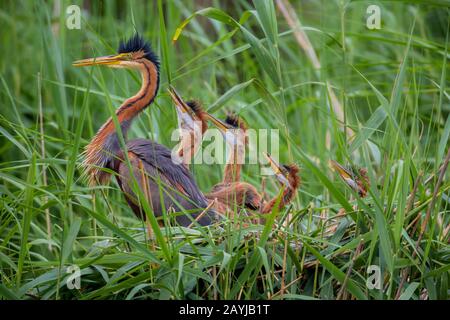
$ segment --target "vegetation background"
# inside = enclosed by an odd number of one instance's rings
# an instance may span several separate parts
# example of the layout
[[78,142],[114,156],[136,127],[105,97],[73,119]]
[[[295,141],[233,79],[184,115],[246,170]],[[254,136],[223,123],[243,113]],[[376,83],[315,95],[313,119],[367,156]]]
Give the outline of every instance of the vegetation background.
[[[0,8],[0,106],[0,298],[7,299],[447,299],[449,295],[450,250],[449,237],[450,182],[448,173],[450,118],[448,57],[449,1],[381,1],[315,0],[195,1],[20,1],[2,1]],[[162,59],[161,89],[156,101],[134,124],[131,135],[150,138],[171,147],[170,134],[176,126],[175,110],[165,90],[170,81],[184,96],[200,99],[209,111],[222,117],[225,110],[235,110],[254,128],[280,128],[280,158],[300,164],[302,185],[292,205],[271,217],[278,221],[275,233],[270,226],[239,227],[231,220],[223,229],[163,229],[166,238],[146,239],[143,223],[134,218],[116,184],[92,189],[81,180],[78,166],[82,149],[115,108],[140,87],[137,73],[101,68],[73,69],[72,60],[115,53],[120,39],[130,37],[136,29],[149,39]],[[329,159],[368,168],[371,185],[368,197],[360,200],[329,168]],[[205,191],[221,179],[222,166],[195,165],[194,170],[200,188]],[[75,3],[82,8],[81,30],[68,30],[66,8]],[[367,8],[375,3],[381,10],[381,29],[369,30],[366,25]],[[81,270],[81,288],[69,290],[66,281],[72,282],[66,267],[77,265]],[[380,289],[365,286],[372,264],[381,268]],[[258,165],[247,165],[243,179],[261,186]],[[276,182],[268,178],[265,189],[268,195],[277,195]],[[347,211],[344,216],[334,220],[341,207]],[[282,223],[290,212],[291,216],[287,228]]]

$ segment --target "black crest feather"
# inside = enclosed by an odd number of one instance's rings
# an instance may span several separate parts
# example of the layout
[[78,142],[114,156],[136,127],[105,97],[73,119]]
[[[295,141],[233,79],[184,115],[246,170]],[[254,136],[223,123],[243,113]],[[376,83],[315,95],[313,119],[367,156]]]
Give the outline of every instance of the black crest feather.
[[153,51],[151,46],[149,42],[145,41],[137,32],[136,34],[126,41],[121,41],[118,49],[118,53],[123,53],[136,52],[141,50],[145,52],[144,57],[149,60],[155,64],[158,70],[160,64],[159,59],[155,52]]
[[187,101],[186,103],[196,114],[202,111],[203,111],[201,104],[198,101],[194,100],[189,100],[191,101]]
[[233,112],[229,112],[226,117],[225,122],[235,128],[240,128],[245,130],[246,129],[246,125],[245,121],[241,118],[235,113]]

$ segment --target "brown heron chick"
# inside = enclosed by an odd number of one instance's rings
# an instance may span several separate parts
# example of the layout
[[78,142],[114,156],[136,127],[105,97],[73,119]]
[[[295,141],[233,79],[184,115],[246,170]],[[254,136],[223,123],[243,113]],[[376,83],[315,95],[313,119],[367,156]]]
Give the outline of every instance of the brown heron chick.
[[235,211],[240,212],[240,209],[257,210],[259,209],[262,202],[262,197],[254,186],[245,182],[233,182],[227,185],[214,186],[212,190],[204,196],[213,201],[215,198],[218,203],[217,211],[223,214],[230,213],[231,217]]
[[181,142],[177,152],[177,154],[183,164],[188,168],[198,149],[201,145],[202,137],[208,126],[206,121],[207,117],[207,113],[203,109],[199,101],[192,100],[185,102],[171,85],[168,90],[168,91],[176,107],[177,116],[179,129],[181,134]]
[[224,171],[222,184],[228,184],[234,182],[240,181],[242,165],[245,159],[245,150],[248,140],[246,132],[247,130],[247,125],[243,120],[234,113],[228,113],[224,122],[208,114],[208,119],[212,121],[216,127],[220,130],[230,151],[227,160]]
[[[155,216],[161,216],[164,211],[182,212],[186,210],[192,212],[190,217],[185,214],[176,216],[177,222],[183,226],[189,226],[194,218],[198,218],[197,222],[203,225],[210,225],[216,216],[214,212],[209,211],[205,214],[201,214],[208,204],[190,173],[183,165],[174,163],[171,159],[171,151],[166,147],[151,140],[137,139],[126,142],[126,150],[121,149],[115,125],[110,117],[100,129],[86,148],[83,166],[91,184],[99,183],[104,184],[109,183],[111,171],[115,172],[117,181],[129,205],[138,217],[145,219],[142,204],[142,198],[137,196],[133,190],[135,181],[152,208]],[[133,69],[140,72],[142,80],[141,88],[135,95],[125,100],[117,110],[116,115],[125,140],[133,119],[152,103],[157,94],[159,86],[159,60],[149,44],[137,34],[128,41],[120,43],[118,54],[76,61],[72,64],[77,67],[100,65],[115,68]],[[129,160],[130,168],[126,159],[126,155]]]
[[224,122],[209,114],[207,116],[221,132],[230,151],[225,168],[222,182],[215,185],[212,189],[210,193],[206,194],[206,197],[211,200],[217,199],[217,203],[216,210],[224,214],[232,216],[238,207],[238,213],[241,208],[252,210],[258,210],[262,202],[262,197],[254,186],[248,183],[240,181],[242,164],[245,156],[245,147],[248,141],[246,134],[247,126],[243,120],[233,113],[228,113]]
[[[245,128],[243,121],[236,116],[229,114],[224,123],[205,112],[199,103],[195,101],[191,101],[185,102],[172,86],[169,87],[169,93],[176,107],[179,126],[181,130],[181,140],[177,155],[181,158],[184,165],[188,168],[191,161],[201,144],[203,135],[207,128],[207,124],[206,119],[213,119],[213,123],[219,123],[222,132],[226,138],[232,139],[233,135],[226,134],[227,130],[237,129],[238,127]],[[261,202],[261,197],[255,187],[247,183],[227,182],[215,185],[210,192],[206,196],[210,203],[215,199],[214,209],[223,214],[232,212],[235,206],[239,207],[244,206],[250,209],[258,209]],[[232,165],[227,165],[226,176],[231,175],[229,167]]]
[[[206,118],[212,120],[220,129],[226,140],[232,147],[236,143],[234,133],[227,133],[227,130],[234,130],[240,128],[246,128],[244,122],[235,115],[229,114],[224,122],[217,119],[203,110],[198,102],[185,102],[173,87],[169,87],[169,92],[175,105],[176,105],[179,125],[182,130],[180,146],[178,150],[178,156],[182,158],[184,164],[187,167],[201,144],[203,134],[207,128]],[[235,182],[223,182],[214,186],[210,192],[206,196],[210,203],[215,199],[214,209],[223,214],[231,213],[235,211],[235,206],[255,210],[259,208],[262,199],[255,187],[247,183],[234,181]],[[228,163],[225,169],[224,181],[230,181],[232,163]]]
[[369,186],[370,188],[370,183],[369,179],[367,175],[367,169],[363,168],[347,168],[343,166],[334,160],[330,160],[331,166],[337,171],[339,175],[346,184],[352,189],[359,194],[360,197],[365,197],[367,194]]
[[288,164],[290,165],[279,164],[267,153],[265,153],[271,167],[274,172],[277,179],[281,185],[283,190],[280,200],[278,196],[276,196],[266,203],[264,205],[261,211],[264,214],[270,213],[278,201],[279,203],[278,208],[280,209],[289,204],[295,196],[296,192],[300,185],[300,178],[298,175],[299,169],[296,164]]

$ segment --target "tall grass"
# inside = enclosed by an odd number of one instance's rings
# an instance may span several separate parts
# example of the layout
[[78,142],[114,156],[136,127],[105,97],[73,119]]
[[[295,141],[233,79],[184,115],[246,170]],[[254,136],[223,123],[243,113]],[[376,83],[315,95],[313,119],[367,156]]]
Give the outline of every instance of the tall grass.
[[[0,10],[1,71],[0,80],[0,296],[4,299],[442,299],[449,298],[449,182],[448,171],[450,120],[448,53],[449,20],[448,1],[410,2],[377,2],[381,9],[382,27],[379,31],[366,29],[366,9],[373,1],[292,1],[296,18],[321,64],[319,69],[299,44],[295,28],[271,1],[197,2],[175,1],[136,1],[126,4],[120,1],[78,3],[84,9],[81,30],[68,30],[65,25],[67,1],[6,1]],[[91,188],[81,179],[78,166],[82,149],[116,107],[140,86],[137,73],[99,68],[80,70],[70,66],[75,59],[114,53],[119,40],[133,34],[136,29],[150,40],[162,59],[161,90],[155,102],[135,123],[130,136],[148,137],[170,147],[176,144],[170,138],[177,116],[165,89],[170,81],[184,96],[200,99],[208,110],[221,117],[226,110],[235,110],[254,128],[280,128],[280,153],[283,162],[297,162],[301,167],[302,184],[293,204],[281,211],[273,211],[265,225],[244,227],[237,221],[230,221],[220,228],[162,228],[154,240],[146,238],[145,225],[134,217],[116,184]],[[329,159],[368,168],[371,185],[368,196],[363,199],[346,187],[328,167]],[[221,179],[222,165],[194,165],[193,172],[201,189],[206,192]],[[381,267],[381,289],[369,289],[366,283],[371,265]],[[68,265],[81,268],[81,289],[68,289]],[[244,180],[261,186],[260,165],[245,165]],[[265,190],[270,197],[276,195],[279,187],[268,177]],[[336,103],[343,109],[343,118],[336,111]],[[343,207],[345,215],[335,218]]]

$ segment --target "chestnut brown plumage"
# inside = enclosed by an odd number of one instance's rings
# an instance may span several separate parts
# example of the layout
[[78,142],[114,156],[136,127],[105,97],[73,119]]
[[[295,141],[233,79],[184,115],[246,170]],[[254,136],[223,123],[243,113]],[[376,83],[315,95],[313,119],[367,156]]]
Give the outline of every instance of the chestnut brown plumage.
[[247,134],[247,125],[245,121],[235,113],[228,112],[224,122],[208,114],[208,119],[212,121],[221,132],[228,146],[229,154],[224,170],[222,182],[215,185],[210,192],[205,195],[210,199],[216,199],[220,202],[220,206],[217,210],[219,211],[225,208],[228,214],[232,217],[236,209],[243,208],[251,210],[259,210],[260,206],[263,201],[262,197],[256,187],[246,182],[241,182],[241,173],[242,167],[245,157],[245,149],[248,143]]
[[233,113],[228,113],[225,121],[221,121],[204,111],[199,101],[194,100],[185,102],[173,87],[169,87],[169,93],[176,107],[179,126],[182,132],[178,155],[183,163],[188,168],[190,163],[201,143],[202,136],[207,127],[206,120],[211,120],[219,129],[222,133],[225,140],[231,150],[224,172],[224,178],[222,182],[214,186],[206,196],[210,202],[215,201],[214,208],[219,212],[223,214],[234,212],[236,207],[244,207],[248,209],[258,209],[261,202],[261,197],[255,187],[250,184],[244,182],[240,182],[240,174],[241,164],[236,163],[235,159],[243,154],[236,155],[237,152],[242,152],[242,148],[237,148],[235,144],[244,142],[246,126],[245,122]]
[[[83,166],[91,184],[104,184],[109,182],[111,171],[115,172],[118,184],[123,192],[128,203],[138,217],[145,219],[141,201],[132,188],[134,178],[145,196],[155,215],[160,216],[166,211],[184,212],[188,210],[193,214],[179,214],[176,219],[180,225],[188,226],[198,217],[207,206],[207,200],[198,188],[196,183],[188,170],[182,165],[174,163],[171,158],[171,153],[169,149],[151,140],[137,139],[126,142],[126,150],[121,150],[118,134],[111,118],[99,129],[99,131],[85,149]],[[152,103],[157,94],[159,86],[159,60],[149,44],[137,34],[129,40],[120,44],[118,54],[114,55],[81,60],[74,62],[73,66],[86,66],[101,65],[116,68],[125,68],[137,70],[141,73],[142,85],[138,93],[124,101],[116,112],[121,131],[125,139],[133,119]],[[203,225],[211,224],[217,216],[212,210],[200,216],[197,222]],[[131,168],[126,164],[125,155],[130,160]]]
[[[290,202],[294,196],[300,182],[298,175],[298,168],[295,164],[289,165],[279,165],[268,155],[269,161],[283,187],[283,194],[280,202],[277,196],[267,202],[265,202],[255,186],[245,182],[240,181],[242,165],[243,159],[245,155],[245,148],[248,142],[246,133],[247,129],[247,125],[245,121],[234,113],[228,113],[225,121],[221,121],[210,114],[203,111],[198,104],[188,112],[188,103],[183,101],[172,87],[169,92],[177,108],[177,112],[179,120],[180,126],[185,128],[189,134],[182,135],[182,140],[180,145],[187,146],[189,150],[197,150],[199,144],[202,139],[195,139],[194,144],[190,144],[190,136],[195,129],[194,125],[189,125],[189,123],[195,124],[194,119],[209,119],[220,130],[229,148],[230,153],[224,171],[224,176],[222,182],[216,184],[206,196],[210,201],[216,201],[214,208],[219,212],[225,215],[232,217],[235,212],[239,212],[241,208],[269,213],[278,202],[280,209]],[[188,151],[188,154],[191,156],[196,152]],[[184,117],[185,113],[189,117]],[[199,122],[204,127],[206,126]]]

